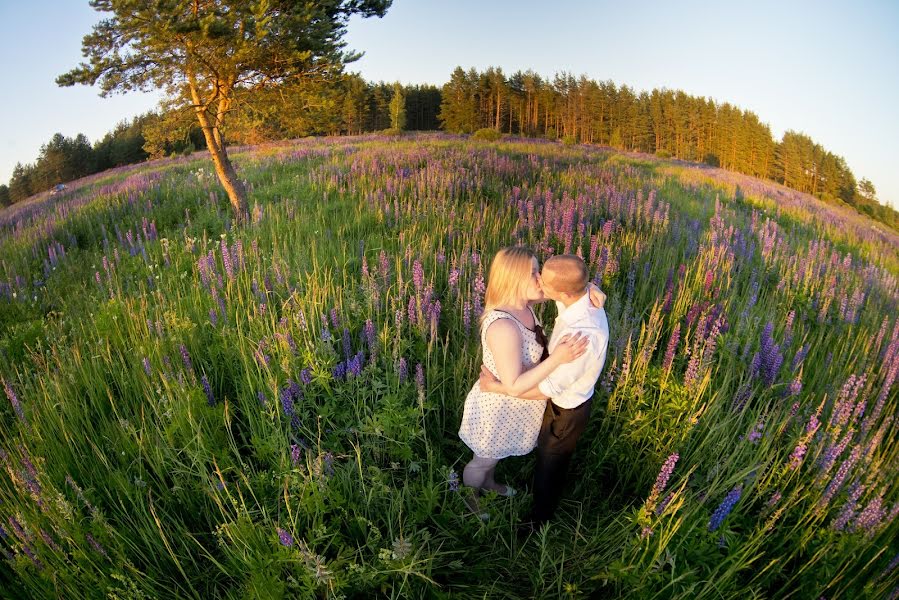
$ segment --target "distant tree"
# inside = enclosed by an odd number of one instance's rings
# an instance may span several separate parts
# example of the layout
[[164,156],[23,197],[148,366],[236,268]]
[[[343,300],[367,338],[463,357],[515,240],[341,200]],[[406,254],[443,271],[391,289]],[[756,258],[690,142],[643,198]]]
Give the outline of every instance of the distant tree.
[[398,82],[393,85],[393,94],[389,104],[391,128],[398,131],[404,130],[406,126],[406,97],[402,85]]
[[392,0],[318,0],[309,2],[234,0],[91,0],[90,4],[95,10],[111,14],[93,27],[93,32],[84,37],[81,48],[90,61],[56,78],[60,86],[100,84],[102,95],[154,88],[164,89],[169,97],[192,109],[202,129],[219,178],[238,217],[247,213],[246,191],[227,155],[223,127],[239,89],[256,90],[303,77],[316,77],[340,71],[345,63],[356,59],[361,55],[342,51],[346,45],[343,38],[350,15],[383,16]]
[[877,199],[875,187],[871,181],[866,178],[862,178],[857,185],[858,194],[863,198],[870,201],[876,201]]
[[343,83],[345,91],[345,95],[342,108],[342,114],[344,129],[349,135],[361,134],[364,128],[368,111],[368,85],[357,73],[346,77]]
[[4,184],[0,184],[0,206],[6,207],[12,204],[12,201],[9,192],[9,187]]
[[30,165],[24,165],[17,163],[13,170],[9,184],[9,192],[10,198],[13,203],[26,199],[34,193],[32,179],[34,171],[34,167]]
[[471,133],[477,129],[479,123],[478,104],[474,93],[476,84],[461,67],[456,67],[452,74],[449,82],[443,86],[439,118],[445,130],[456,133]]

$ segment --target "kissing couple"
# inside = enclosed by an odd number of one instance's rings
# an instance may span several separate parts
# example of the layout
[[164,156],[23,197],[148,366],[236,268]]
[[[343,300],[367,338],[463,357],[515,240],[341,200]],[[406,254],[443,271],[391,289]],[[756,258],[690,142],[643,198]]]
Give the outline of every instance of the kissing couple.
[[[589,418],[595,386],[605,361],[609,335],[608,324],[604,309],[605,295],[589,281],[584,260],[575,255],[559,255],[548,258],[541,272],[536,255],[528,247],[504,247],[494,258],[490,268],[480,329],[483,360],[481,375],[466,398],[459,436],[475,455],[463,470],[463,482],[474,494],[465,501],[477,512],[477,497],[485,490],[511,497],[516,490],[493,480],[499,459],[527,454],[537,447],[533,486],[533,506],[523,525],[530,529],[539,528],[551,518],[561,498],[571,457]],[[559,312],[548,340],[532,307],[547,300],[555,301]]]

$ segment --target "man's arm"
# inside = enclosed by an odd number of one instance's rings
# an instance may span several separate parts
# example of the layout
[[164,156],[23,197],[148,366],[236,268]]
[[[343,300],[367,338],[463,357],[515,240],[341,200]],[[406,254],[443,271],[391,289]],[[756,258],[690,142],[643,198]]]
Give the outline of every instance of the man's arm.
[[538,384],[539,391],[548,397],[554,398],[560,396],[586,373],[588,364],[597,362],[600,358],[596,346],[596,342],[592,337],[586,352],[574,361],[560,366]]

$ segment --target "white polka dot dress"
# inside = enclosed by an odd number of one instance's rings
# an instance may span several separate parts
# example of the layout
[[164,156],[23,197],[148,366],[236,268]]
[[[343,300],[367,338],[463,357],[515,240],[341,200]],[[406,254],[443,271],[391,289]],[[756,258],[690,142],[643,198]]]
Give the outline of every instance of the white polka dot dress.
[[[477,456],[496,459],[527,454],[535,448],[546,405],[543,401],[526,400],[502,394],[482,392],[477,381],[466,398],[459,435],[462,440]],[[481,340],[483,351],[483,363],[491,373],[497,376],[496,366],[491,352],[486,343],[486,330],[495,320],[504,318],[513,320],[518,326],[521,334],[523,366],[526,371],[539,363],[543,352],[543,347],[536,339],[536,334],[508,313],[494,310],[484,320],[481,330]]]

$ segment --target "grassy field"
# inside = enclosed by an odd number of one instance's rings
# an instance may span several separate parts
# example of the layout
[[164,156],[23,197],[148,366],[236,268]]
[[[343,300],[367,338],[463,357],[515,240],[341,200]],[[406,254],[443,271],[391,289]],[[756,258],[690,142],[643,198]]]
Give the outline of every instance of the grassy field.
[[[896,598],[899,594],[899,443],[895,418],[899,398],[899,235],[857,215],[780,187],[716,169],[533,140],[480,143],[444,134],[401,138],[332,138],[236,150],[237,169],[250,186],[251,215],[236,225],[208,159],[197,155],[92,176],[56,198],[38,198],[0,213],[0,374],[6,398],[0,410],[0,593],[7,598],[756,598]],[[469,453],[457,436],[464,398],[479,370],[477,325],[489,262],[496,249],[514,243],[529,245],[542,257],[577,251],[608,296],[610,351],[559,515],[547,530],[520,541],[514,528],[529,506],[529,494],[485,499],[486,522],[468,513],[456,485]],[[529,485],[532,457],[502,460],[498,476],[523,490]],[[554,307],[540,313],[551,324]]]

